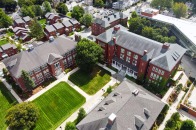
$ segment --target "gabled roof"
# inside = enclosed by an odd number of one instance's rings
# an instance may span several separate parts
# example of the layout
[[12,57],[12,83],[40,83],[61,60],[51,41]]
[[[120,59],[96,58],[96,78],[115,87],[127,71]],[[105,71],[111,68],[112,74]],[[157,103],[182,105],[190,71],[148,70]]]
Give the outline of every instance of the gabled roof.
[[64,27],[62,23],[56,23],[52,25],[57,29],[60,29]]
[[65,21],[63,21],[62,24],[66,27],[74,26],[69,22],[71,21],[67,20]]
[[54,14],[49,12],[45,14],[45,18],[47,18],[52,14]]
[[23,16],[23,20],[26,22],[30,21],[32,19],[28,16],[24,17]]
[[46,25],[45,29],[49,32],[52,32],[57,30],[51,25]]
[[14,21],[18,24],[23,23],[26,23],[20,18],[18,19],[17,19]]
[[0,47],[4,50],[6,50],[10,48],[16,49],[16,46],[13,44],[8,43],[3,45]]
[[[140,125],[140,130],[148,130],[151,128],[159,114],[162,110],[165,104],[157,97],[140,86],[130,81],[125,80],[95,108],[77,125],[78,130],[103,130],[107,129],[114,130],[138,130],[137,126],[136,128],[136,123],[139,127]],[[113,112],[116,116],[116,118],[113,123],[114,124],[109,124],[108,121],[109,117]],[[112,98],[116,98],[116,102],[114,102],[108,105],[104,105],[107,100]],[[146,117],[145,113],[144,112],[144,108],[145,108],[152,112],[149,117]],[[131,93],[136,89],[140,90],[139,91],[139,94],[136,96]],[[118,92],[122,94],[114,97],[113,97],[114,93],[115,93]],[[104,106],[104,110],[100,111],[99,108]]]
[[50,53],[48,59],[48,64],[51,64],[57,60],[64,58],[60,55],[54,53]]
[[70,23],[74,25],[80,23],[75,19],[70,19],[70,21],[69,19]]
[[[7,58],[4,60],[3,61],[6,67],[8,67],[9,71],[13,76],[17,78],[20,77],[22,69],[28,72],[29,72],[33,70],[38,67],[43,66],[41,65],[47,64],[49,56],[52,53],[59,55],[63,55],[71,50],[73,50],[76,46],[77,43],[76,42],[69,39],[64,36],[59,36],[52,42],[46,42],[43,44],[36,47],[31,51],[23,51],[17,54]],[[9,62],[14,60],[17,59],[17,61],[15,65],[13,67],[9,68],[8,65]]]

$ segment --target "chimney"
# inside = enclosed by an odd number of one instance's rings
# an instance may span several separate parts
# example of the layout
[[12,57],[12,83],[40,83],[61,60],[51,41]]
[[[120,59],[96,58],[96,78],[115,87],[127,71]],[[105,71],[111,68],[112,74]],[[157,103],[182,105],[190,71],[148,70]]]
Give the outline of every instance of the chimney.
[[111,125],[113,124],[116,118],[116,116],[113,112],[108,118],[108,124]]
[[163,49],[168,49],[170,46],[170,44],[168,43],[164,43],[162,46]]
[[148,51],[146,50],[144,50],[144,54],[142,55],[146,55]]
[[113,37],[112,39],[114,44],[116,44],[116,37]]
[[115,27],[114,25],[114,31],[116,31],[120,30],[120,26],[116,25]]

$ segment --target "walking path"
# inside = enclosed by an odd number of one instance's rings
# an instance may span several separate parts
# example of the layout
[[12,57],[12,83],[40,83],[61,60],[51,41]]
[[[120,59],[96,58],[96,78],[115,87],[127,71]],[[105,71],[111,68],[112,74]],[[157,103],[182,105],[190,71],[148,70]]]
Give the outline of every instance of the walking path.
[[8,84],[6,80],[1,78],[1,80],[4,84],[6,87],[15,98],[18,102],[19,103],[23,102],[21,99],[12,88],[12,86]]

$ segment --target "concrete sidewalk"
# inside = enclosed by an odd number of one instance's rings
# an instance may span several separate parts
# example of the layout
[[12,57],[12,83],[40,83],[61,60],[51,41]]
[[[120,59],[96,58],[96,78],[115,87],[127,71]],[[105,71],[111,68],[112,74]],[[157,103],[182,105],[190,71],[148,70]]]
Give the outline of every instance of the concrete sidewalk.
[[1,79],[1,80],[4,84],[6,87],[15,98],[18,102],[18,103],[22,103],[23,102],[21,98],[17,95],[15,91],[13,90],[11,85],[7,83],[8,82],[4,79]]

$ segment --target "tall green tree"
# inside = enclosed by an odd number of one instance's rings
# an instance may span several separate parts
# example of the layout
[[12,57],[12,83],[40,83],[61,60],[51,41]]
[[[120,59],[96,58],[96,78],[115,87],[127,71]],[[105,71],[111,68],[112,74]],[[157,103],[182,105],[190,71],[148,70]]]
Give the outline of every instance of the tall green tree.
[[29,90],[30,90],[35,87],[35,85],[33,81],[29,75],[26,71],[22,70],[22,75],[21,76],[24,82],[25,87]]
[[17,2],[14,0],[6,0],[5,5],[5,11],[12,12],[14,12],[17,6]]
[[38,40],[39,40],[44,37],[44,32],[42,27],[40,23],[35,19],[31,22],[33,23],[29,26],[30,30],[30,33],[29,33],[31,37],[36,38]]
[[135,18],[139,16],[137,15],[136,11],[134,11],[133,13],[132,11],[131,18]]
[[33,128],[35,126],[36,122],[37,121],[39,116],[39,112],[36,106],[32,103],[27,102],[23,102],[23,103],[18,104],[9,109],[6,116],[6,123],[9,127],[10,129],[17,130],[29,130]]
[[87,13],[85,14],[80,18],[80,22],[86,26],[87,27],[91,26],[93,19],[92,15]]
[[177,18],[184,17],[186,17],[187,13],[188,10],[186,5],[183,3],[176,3],[172,6],[174,7],[172,8],[174,13]]
[[94,5],[96,7],[104,7],[104,3],[103,0],[95,0]]
[[26,6],[30,6],[34,4],[32,0],[18,0],[18,5],[21,7]]
[[11,18],[7,15],[5,13],[1,8],[0,11],[0,28],[7,28],[12,25],[13,22]]
[[173,0],[152,0],[151,4],[150,5],[155,8],[163,10],[163,9],[168,8],[172,8],[173,2]]
[[25,6],[21,7],[21,13],[23,17],[28,16],[32,18],[36,17],[35,16],[35,13],[32,9],[31,7],[33,6],[27,6],[23,5]]
[[94,42],[87,39],[81,39],[83,40],[79,41],[76,47],[77,54],[75,58],[76,60],[77,65],[81,68],[80,69],[86,72],[91,72],[95,64],[99,61],[103,59],[103,49],[98,45]]
[[147,27],[147,26],[143,28],[142,31],[142,36],[152,39],[153,37],[153,31],[154,31],[152,27]]
[[195,126],[194,122],[190,120],[185,120],[184,122],[183,120],[180,130],[195,130],[196,129]]
[[3,8],[5,5],[6,0],[0,0],[0,8]]
[[44,9],[44,12],[45,14],[52,11],[52,9],[51,5],[48,1],[44,1],[42,5]]
[[40,6],[41,5],[33,5],[32,7],[31,5],[31,10],[34,12],[35,16],[42,16],[43,15],[43,11]]
[[71,14],[72,18],[74,18],[79,21],[81,17],[82,17],[84,13],[84,9],[80,6],[74,6]]
[[85,112],[84,108],[80,108],[78,114],[76,121],[76,125],[77,124],[86,116],[86,110]]
[[65,128],[65,130],[77,130],[75,124],[72,122],[67,122]]
[[60,2],[57,6],[56,8],[57,12],[62,14],[66,15],[68,11],[68,8],[65,3]]

